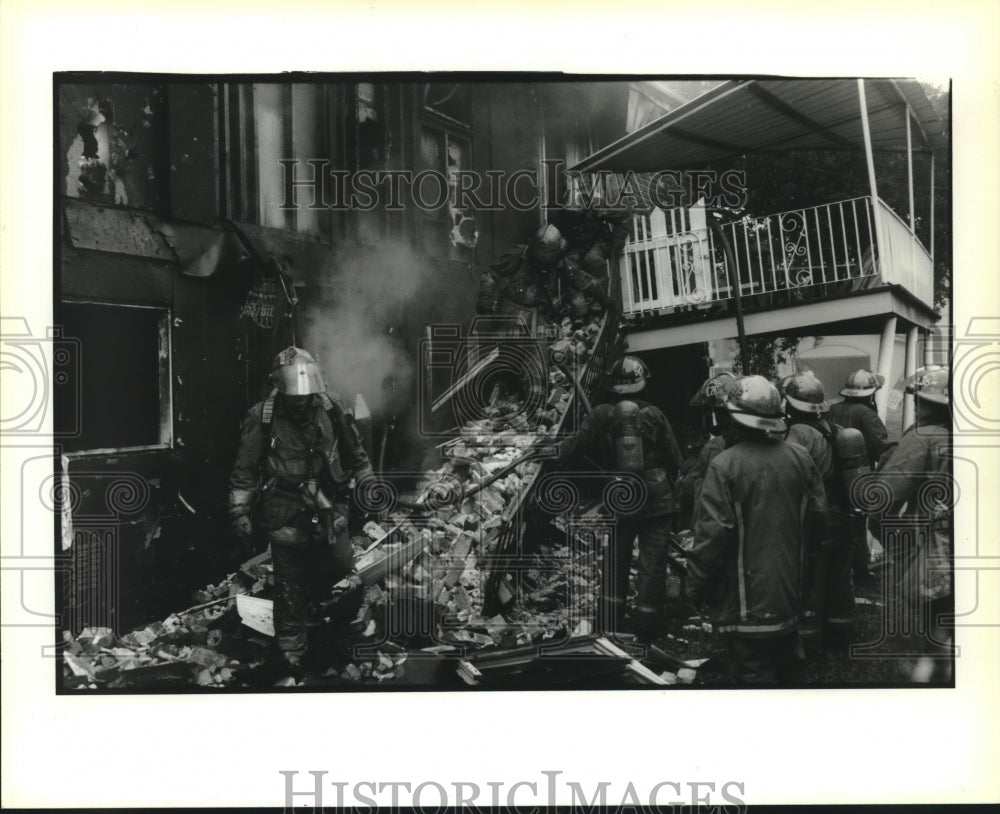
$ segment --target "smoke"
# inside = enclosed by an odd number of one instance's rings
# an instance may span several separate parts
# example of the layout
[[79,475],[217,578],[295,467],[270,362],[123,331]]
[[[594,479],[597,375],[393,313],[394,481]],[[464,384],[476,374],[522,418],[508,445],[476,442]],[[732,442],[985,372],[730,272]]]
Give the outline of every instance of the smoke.
[[407,350],[402,330],[406,305],[413,301],[430,274],[428,263],[410,248],[399,243],[381,242],[376,249],[358,249],[338,254],[335,267],[324,270],[320,296],[305,303],[302,315],[303,343],[306,349],[316,354],[325,373],[328,388],[352,406],[356,394],[361,393],[373,413],[391,410],[393,398],[405,396],[410,390],[415,374],[415,350]]

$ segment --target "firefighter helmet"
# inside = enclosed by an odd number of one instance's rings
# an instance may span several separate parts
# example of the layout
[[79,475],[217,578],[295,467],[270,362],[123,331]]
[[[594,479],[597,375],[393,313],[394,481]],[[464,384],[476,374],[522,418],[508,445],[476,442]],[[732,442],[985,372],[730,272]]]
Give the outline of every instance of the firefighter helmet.
[[782,398],[776,387],[764,377],[757,375],[749,375],[731,382],[725,389],[725,405],[735,422],[745,427],[761,431],[768,436],[785,436],[788,427],[783,419]]
[[713,376],[706,380],[691,400],[690,406],[696,408],[704,408],[709,409],[723,407],[725,399],[725,388],[737,378],[732,372],[724,371]]
[[530,240],[527,249],[527,259],[538,266],[549,266],[562,258],[568,245],[558,228],[550,224],[537,230]]
[[864,369],[860,369],[850,374],[845,381],[844,387],[840,391],[840,396],[862,398],[873,394],[884,385],[885,381],[883,376]]
[[617,360],[614,364],[609,374],[609,387],[612,392],[620,394],[634,394],[642,391],[651,377],[646,364],[638,357],[627,355]]
[[810,370],[782,380],[781,390],[787,402],[788,406],[801,412],[821,415],[829,410],[829,405],[825,399],[824,389],[822,384]]
[[917,399],[937,404],[948,405],[950,401],[950,372],[947,367],[936,365],[930,365],[918,369],[913,377],[907,381],[905,388],[906,393],[915,395]]
[[272,382],[279,393],[291,396],[302,396],[327,392],[322,372],[315,358],[308,352],[292,345],[282,351],[275,357],[271,374]]

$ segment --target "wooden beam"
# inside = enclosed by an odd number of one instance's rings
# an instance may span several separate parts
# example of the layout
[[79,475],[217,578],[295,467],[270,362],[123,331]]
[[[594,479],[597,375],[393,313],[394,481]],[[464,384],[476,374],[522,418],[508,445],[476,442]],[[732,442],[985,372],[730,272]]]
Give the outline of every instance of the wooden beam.
[[473,540],[469,534],[463,533],[454,543],[450,552],[445,559],[450,561],[448,570],[443,579],[444,585],[449,588],[453,587],[457,582],[465,568],[466,559],[472,546]]
[[435,412],[452,398],[475,377],[498,358],[500,350],[498,347],[485,357],[474,365],[472,369],[463,376],[459,381],[454,384],[432,404],[432,413]]
[[397,571],[417,557],[424,550],[425,541],[418,532],[413,538],[398,549],[388,552],[386,556],[358,570],[358,576],[366,587],[382,580],[390,573]]

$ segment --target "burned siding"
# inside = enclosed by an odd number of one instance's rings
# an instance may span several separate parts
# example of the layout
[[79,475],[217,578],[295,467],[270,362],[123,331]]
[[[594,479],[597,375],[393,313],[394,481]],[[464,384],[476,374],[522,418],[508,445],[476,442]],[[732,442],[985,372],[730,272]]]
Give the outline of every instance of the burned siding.
[[216,135],[217,117],[217,86],[209,84],[171,84],[166,88],[169,100],[168,135],[170,213],[174,219],[210,224],[215,223],[219,216],[219,153]]
[[59,120],[61,168],[60,193],[68,197],[159,212],[165,207],[167,198],[167,119],[166,92],[162,85],[151,83],[118,84],[104,83],[90,83],[83,85],[59,85]]

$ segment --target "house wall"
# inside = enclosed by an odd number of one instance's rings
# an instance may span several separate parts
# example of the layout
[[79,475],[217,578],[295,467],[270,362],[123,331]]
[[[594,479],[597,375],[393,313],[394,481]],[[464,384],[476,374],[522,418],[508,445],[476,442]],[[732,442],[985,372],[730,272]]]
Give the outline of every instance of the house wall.
[[[78,450],[69,437],[61,465],[83,500],[68,507],[66,536],[77,562],[76,574],[63,585],[73,625],[108,624],[122,630],[184,606],[189,590],[221,579],[234,566],[224,498],[243,413],[266,392],[266,373],[275,352],[292,341],[292,326],[278,312],[274,329],[259,328],[239,316],[252,281],[252,268],[238,244],[223,233],[219,218],[237,215],[232,194],[240,164],[222,150],[232,146],[232,126],[220,86],[201,82],[116,84],[84,82],[59,85],[56,202],[60,214],[55,317],[60,320],[60,300],[157,309],[167,316],[161,355],[170,407],[160,441],[145,449]],[[241,221],[240,227],[265,256],[275,256],[295,282],[301,305],[297,341],[315,343],[333,388],[350,404],[360,392],[375,413],[374,458],[385,426],[395,423],[386,465],[409,466],[424,445],[416,431],[414,403],[420,343],[430,322],[466,323],[473,315],[481,267],[529,235],[543,221],[539,211],[505,209],[476,215],[477,247],[450,258],[429,256],[422,241],[429,224],[421,212],[324,213],[297,222],[308,234]],[[321,146],[334,167],[358,168],[362,152],[377,168],[420,168],[420,131],[426,119],[420,83],[379,85],[379,124],[360,136],[349,85],[327,85],[329,139]],[[472,169],[537,169],[543,145],[539,87],[523,83],[474,84],[467,132]],[[111,559],[118,575],[113,593],[93,602],[99,587],[93,564]],[[112,378],[99,398],[128,399],[128,382]],[[565,147],[566,133],[549,141],[548,155]],[[85,359],[105,371],[116,359]],[[119,493],[130,484],[135,494],[123,503]]]

